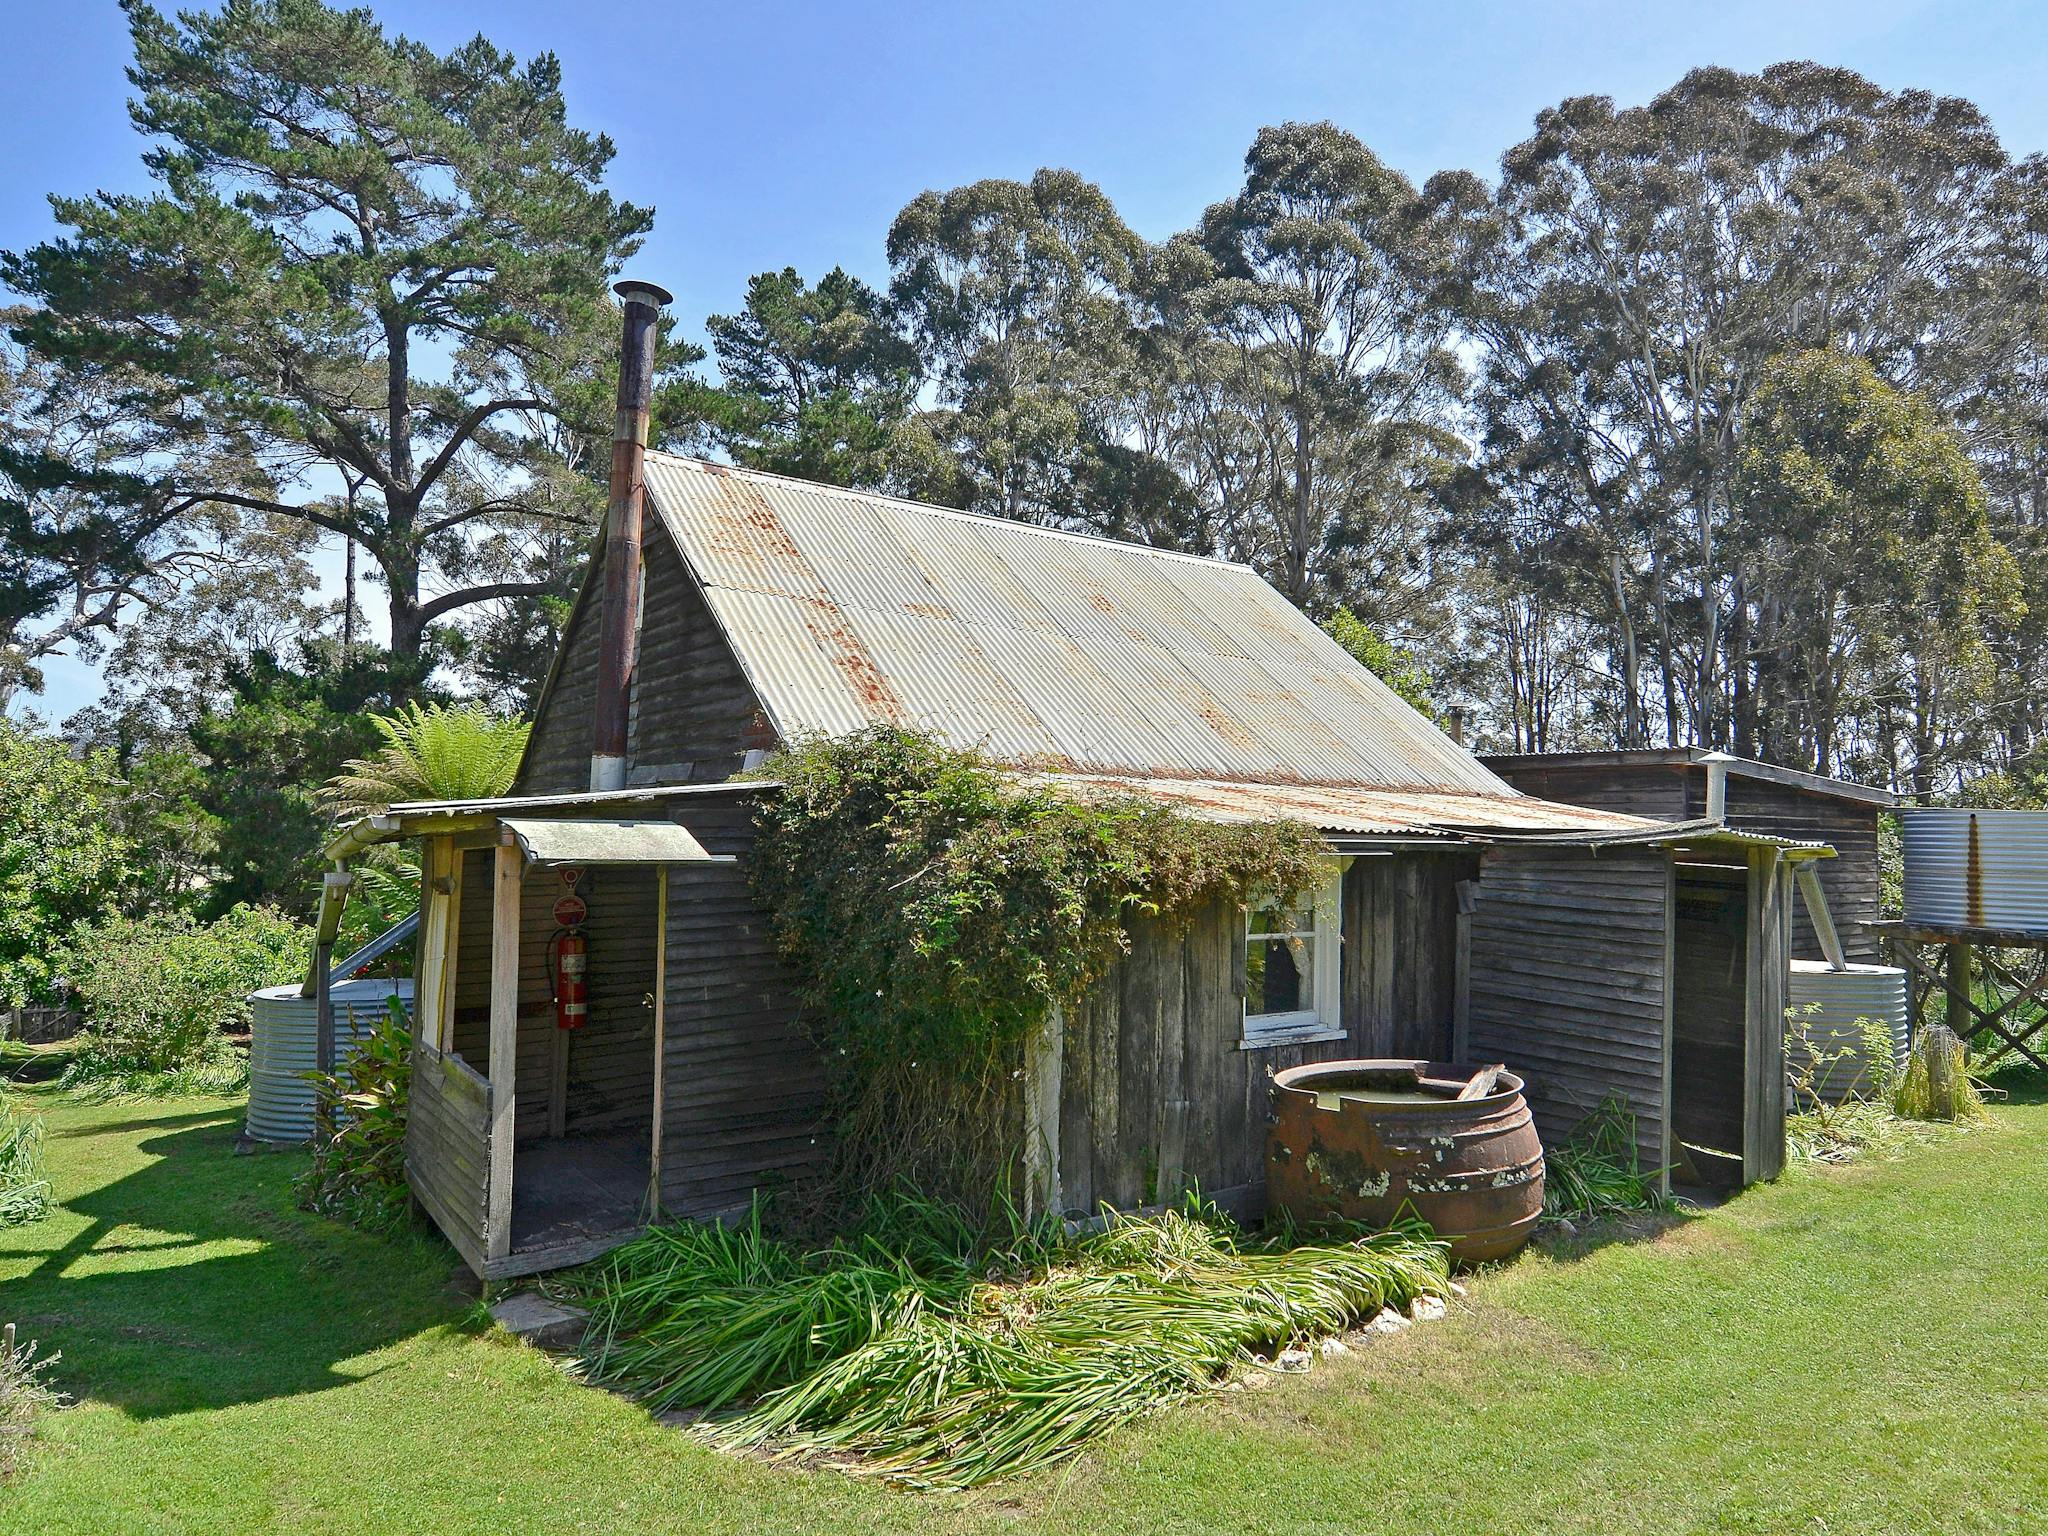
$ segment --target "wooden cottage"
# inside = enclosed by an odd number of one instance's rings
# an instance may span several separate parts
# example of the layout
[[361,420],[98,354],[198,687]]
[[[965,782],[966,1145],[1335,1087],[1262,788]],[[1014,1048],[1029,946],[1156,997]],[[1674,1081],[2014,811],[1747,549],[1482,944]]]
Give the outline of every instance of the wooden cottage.
[[[1521,795],[1404,704],[1247,568],[652,454],[647,459],[648,524],[622,787],[588,789],[606,590],[593,579],[574,608],[513,795],[499,801],[405,805],[347,830],[331,850],[340,865],[373,840],[420,839],[424,871],[409,1176],[421,1202],[472,1266],[493,1278],[563,1265],[613,1245],[653,1217],[718,1215],[819,1160],[821,1080],[743,868],[756,801],[776,786],[731,778],[779,743],[886,721],[928,730],[1082,794],[1140,793],[1213,819],[1299,819],[1320,829],[1331,851],[1328,881],[1294,912],[1215,910],[1135,927],[1131,955],[1035,1049],[1020,1136],[1042,1200],[1069,1211],[1142,1204],[1189,1182],[1245,1208],[1261,1199],[1269,1075],[1295,1063],[1350,1055],[1502,1060],[1526,1075],[1542,1132],[1554,1141],[1610,1095],[1633,1110],[1646,1167],[1693,1166],[1688,1146],[1722,1154],[1747,1179],[1776,1173],[1782,1154],[1781,1029],[1793,868],[1825,846],[1693,820],[1674,824]],[[587,1023],[557,1029],[555,937],[573,918],[588,942]]]
[[[1679,825],[1522,795],[1414,711],[1246,567],[645,452],[645,363],[658,290],[630,291],[612,502],[599,560],[569,619],[513,793],[502,800],[401,805],[336,838],[319,936],[331,942],[353,857],[374,841],[418,840],[424,868],[407,1175],[420,1202],[480,1275],[504,1277],[580,1262],[660,1218],[720,1216],[822,1159],[821,1075],[743,868],[765,782],[732,781],[780,744],[885,723],[924,730],[1078,794],[1148,794],[1204,818],[1306,821],[1328,842],[1328,877],[1293,909],[1223,907],[1135,926],[1129,957],[1035,1043],[1018,1109],[1018,1151],[1038,1203],[1080,1213],[1167,1197],[1188,1183],[1246,1209],[1261,1203],[1269,1076],[1304,1060],[1383,1055],[1503,1059],[1527,1076],[1540,1130],[1554,1142],[1609,1095],[1634,1111],[1645,1166],[1667,1168],[1696,1139],[1752,1179],[1778,1171],[1783,1142],[1782,1022],[1792,867],[1829,849],[1697,820]],[[580,1029],[558,1029],[568,929],[588,944]],[[1694,915],[1688,893],[1701,881],[1727,894],[1708,919]]]

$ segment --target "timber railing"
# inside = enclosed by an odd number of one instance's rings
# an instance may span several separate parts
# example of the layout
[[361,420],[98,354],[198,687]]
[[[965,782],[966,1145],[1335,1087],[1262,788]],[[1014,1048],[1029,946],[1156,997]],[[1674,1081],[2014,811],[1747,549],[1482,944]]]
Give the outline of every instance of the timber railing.
[[458,1056],[418,1042],[414,1048],[405,1158],[410,1188],[458,1251],[481,1274],[487,1245],[487,1226],[491,1087],[487,1080]]

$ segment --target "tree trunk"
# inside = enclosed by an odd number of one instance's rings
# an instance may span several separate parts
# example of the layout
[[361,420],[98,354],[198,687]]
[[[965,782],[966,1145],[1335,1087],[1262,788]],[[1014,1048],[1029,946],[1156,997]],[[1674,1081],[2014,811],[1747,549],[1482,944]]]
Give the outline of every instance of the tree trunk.
[[1623,747],[1637,747],[1645,744],[1641,724],[1640,663],[1637,639],[1624,578],[1624,564],[1620,551],[1612,551],[1610,555],[1610,577],[1623,656]]
[[1745,573],[1739,569],[1732,580],[1728,638],[1732,686],[1732,751],[1738,756],[1754,758],[1757,754],[1756,729],[1756,700],[1750,651],[1749,601]]
[[1662,680],[1667,747],[1678,746],[1679,714],[1668,604],[1665,584],[1663,551],[1659,548],[1653,550],[1653,598],[1658,637],[1659,663]]
[[1297,410],[1294,437],[1294,488],[1289,558],[1290,599],[1299,607],[1306,605],[1309,597],[1308,587],[1309,539],[1313,478],[1313,465],[1310,451],[1308,425],[1304,415]]

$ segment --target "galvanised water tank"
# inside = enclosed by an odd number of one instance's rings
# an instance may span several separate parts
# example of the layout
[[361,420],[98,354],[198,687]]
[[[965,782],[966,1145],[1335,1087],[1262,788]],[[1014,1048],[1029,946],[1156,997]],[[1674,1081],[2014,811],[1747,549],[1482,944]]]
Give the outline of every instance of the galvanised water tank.
[[[314,1090],[304,1074],[316,1069],[318,1040],[316,999],[301,995],[298,984],[266,988],[251,995],[250,1083],[247,1134],[251,1140],[278,1143],[308,1142],[314,1135]],[[404,979],[353,979],[330,985],[330,996],[334,1017],[337,1061],[345,1059],[356,1040],[368,1035],[385,1015],[389,997],[398,997],[410,1015],[413,981]]]
[[[1883,1064],[1865,1060],[1865,1039],[1859,1020],[1867,1019],[1882,1029],[1891,1046],[1891,1065],[1903,1068],[1910,1045],[1910,1001],[1908,973],[1900,967],[1853,963],[1845,971],[1833,971],[1824,961],[1792,960],[1788,993],[1794,1033],[1803,1035],[1810,1060],[1820,1063],[1813,1073],[1813,1089],[1825,1103],[1839,1104],[1852,1095],[1868,1096],[1878,1084]],[[1787,1046],[1788,1067],[1796,1073],[1806,1070],[1797,1041]]]
[[1973,927],[2048,934],[2048,811],[1912,808],[1902,811],[1905,916],[1909,922],[1942,927]]

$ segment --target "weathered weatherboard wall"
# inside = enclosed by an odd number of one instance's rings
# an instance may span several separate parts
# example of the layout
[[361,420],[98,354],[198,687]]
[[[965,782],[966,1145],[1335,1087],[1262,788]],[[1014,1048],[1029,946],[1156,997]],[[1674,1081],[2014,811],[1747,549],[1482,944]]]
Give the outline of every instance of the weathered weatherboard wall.
[[[731,647],[717,627],[671,541],[663,532],[647,539],[638,662],[629,715],[628,785],[723,781],[741,769],[747,750],[773,748],[777,741]],[[589,581],[582,592],[563,636],[545,709],[537,719],[514,794],[572,793],[587,789],[596,685],[599,620],[603,602],[601,582]]]
[[1505,1062],[1526,1080],[1528,1099],[1545,1146],[1561,1146],[1576,1126],[1609,1096],[1618,1096],[1635,1117],[1640,1164],[1647,1171],[1665,1166],[1669,1069],[1667,1041],[1671,977],[1671,865],[1668,853],[1658,848],[1559,849],[1500,844],[1486,851],[1470,926],[1468,1060]]
[[1457,883],[1476,872],[1477,856],[1466,849],[1356,858],[1346,872],[1342,892],[1341,1018],[1347,1038],[1244,1049],[1244,913],[1235,903],[1218,902],[1186,917],[1134,920],[1130,951],[1064,1021],[1059,1102],[1059,1194],[1066,1210],[1090,1214],[1104,1202],[1124,1208],[1171,1197],[1188,1184],[1253,1211],[1263,1202],[1271,1076],[1305,1062],[1364,1056],[1448,1057],[1455,1009]]
[[1355,858],[1346,874],[1343,890],[1343,1018],[1350,1033],[1345,1056],[1447,1059],[1453,1057],[1453,1027],[1456,1010],[1458,884],[1478,877],[1480,860],[1476,850],[1453,846],[1442,851],[1418,850]]
[[1353,1054],[1346,1041],[1241,1050],[1243,1034],[1242,909],[1219,901],[1177,923],[1165,918],[1134,921],[1130,952],[1065,1019],[1059,1121],[1060,1200],[1065,1210],[1091,1214],[1102,1204],[1128,1208],[1175,1196],[1189,1183],[1234,1206],[1255,1208],[1262,1203],[1270,1075],[1284,1067]]
[[[665,1212],[685,1214],[719,1212],[745,1203],[754,1189],[813,1168],[824,1155],[824,1077],[814,1047],[796,1020],[796,1004],[763,910],[753,898],[742,864],[695,866],[672,877],[667,944],[664,1118],[660,1192]],[[744,856],[753,841],[752,790],[699,795],[671,813],[712,854]]]
[[481,1271],[486,1247],[490,1084],[477,1072],[425,1042],[417,1042],[414,1051],[404,1158],[408,1180],[418,1199],[466,1261]]

